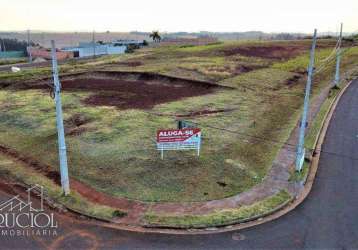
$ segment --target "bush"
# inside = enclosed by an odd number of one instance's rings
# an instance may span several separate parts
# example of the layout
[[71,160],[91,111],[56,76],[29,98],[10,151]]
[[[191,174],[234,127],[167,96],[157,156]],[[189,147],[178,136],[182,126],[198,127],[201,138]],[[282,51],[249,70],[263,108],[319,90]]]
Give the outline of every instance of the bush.
[[139,49],[139,45],[131,44],[127,46],[126,53],[132,53],[137,49]]
[[121,218],[127,215],[125,212],[118,210],[114,210],[116,211],[113,211],[112,215],[113,217],[117,217]]

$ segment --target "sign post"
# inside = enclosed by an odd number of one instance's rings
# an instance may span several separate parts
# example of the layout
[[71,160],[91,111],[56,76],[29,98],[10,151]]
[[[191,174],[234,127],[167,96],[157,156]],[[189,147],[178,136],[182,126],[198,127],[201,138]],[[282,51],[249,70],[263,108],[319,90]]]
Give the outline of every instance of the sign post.
[[184,129],[157,130],[157,150],[161,150],[161,159],[165,158],[164,157],[164,151],[175,150],[197,150],[197,156],[201,155],[200,154],[201,142],[201,130],[198,128],[186,128]]

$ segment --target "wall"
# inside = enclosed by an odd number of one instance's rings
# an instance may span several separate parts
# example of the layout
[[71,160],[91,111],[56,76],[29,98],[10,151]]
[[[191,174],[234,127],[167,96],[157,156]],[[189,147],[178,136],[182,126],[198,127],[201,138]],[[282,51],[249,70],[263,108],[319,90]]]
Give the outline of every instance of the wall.
[[4,52],[0,52],[0,58],[16,58],[25,57],[25,53],[22,51],[6,51]]
[[[118,54],[124,54],[126,50],[126,46],[115,46],[103,45],[97,45],[95,49],[95,55],[99,55]],[[89,57],[94,56],[94,49],[93,47],[89,47],[85,46],[87,47],[70,48],[64,49],[67,51],[78,51],[79,53],[79,57]]]
[[[50,60],[52,59],[51,52],[50,50],[39,48],[32,47],[30,48],[29,49],[30,54],[31,52],[32,58],[40,57],[45,59]],[[62,60],[66,59],[73,58],[73,52],[67,51],[57,51],[56,54],[57,54],[57,58],[58,60]]]

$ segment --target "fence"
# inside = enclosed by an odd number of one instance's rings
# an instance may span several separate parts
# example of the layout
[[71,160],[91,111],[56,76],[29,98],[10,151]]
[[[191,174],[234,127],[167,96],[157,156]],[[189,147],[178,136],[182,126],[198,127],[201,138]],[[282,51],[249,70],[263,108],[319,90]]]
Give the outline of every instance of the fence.
[[25,53],[22,51],[6,51],[4,52],[0,52],[0,58],[16,58],[25,57]]

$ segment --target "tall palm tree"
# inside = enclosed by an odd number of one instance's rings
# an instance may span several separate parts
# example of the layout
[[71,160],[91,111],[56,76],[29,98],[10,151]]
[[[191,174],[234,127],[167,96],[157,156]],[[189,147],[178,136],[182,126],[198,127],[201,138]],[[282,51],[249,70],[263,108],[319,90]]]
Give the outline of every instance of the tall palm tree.
[[159,33],[159,31],[154,31],[150,34],[150,38],[152,38],[154,42],[160,42],[162,38],[161,37]]

